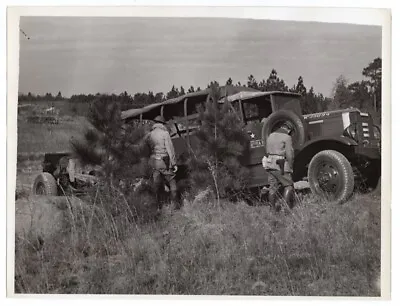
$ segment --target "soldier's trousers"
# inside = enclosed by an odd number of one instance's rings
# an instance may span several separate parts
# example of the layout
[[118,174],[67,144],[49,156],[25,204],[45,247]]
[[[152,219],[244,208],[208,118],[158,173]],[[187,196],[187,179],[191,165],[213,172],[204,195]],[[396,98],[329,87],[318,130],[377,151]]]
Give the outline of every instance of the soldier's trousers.
[[150,160],[150,164],[153,169],[153,175],[152,173],[154,191],[157,198],[158,206],[160,209],[162,206],[161,195],[164,189],[165,183],[169,187],[172,200],[175,206],[178,206],[177,199],[177,186],[175,178],[175,174],[168,166],[163,159],[152,158]]
[[292,176],[290,172],[286,172],[282,175],[280,170],[267,170],[268,174],[269,194],[269,203],[279,211],[280,207],[276,205],[277,197],[282,188],[284,201],[285,200],[289,207],[293,207],[293,194],[294,190]]

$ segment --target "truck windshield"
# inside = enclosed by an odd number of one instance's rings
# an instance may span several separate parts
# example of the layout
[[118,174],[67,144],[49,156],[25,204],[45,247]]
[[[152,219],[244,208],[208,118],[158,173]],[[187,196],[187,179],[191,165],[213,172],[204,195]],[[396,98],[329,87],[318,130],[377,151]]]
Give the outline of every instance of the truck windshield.
[[242,103],[244,116],[244,120],[246,124],[250,122],[261,122],[262,119],[268,117],[271,113],[272,112],[270,100],[268,96],[263,96],[258,98],[243,100]]

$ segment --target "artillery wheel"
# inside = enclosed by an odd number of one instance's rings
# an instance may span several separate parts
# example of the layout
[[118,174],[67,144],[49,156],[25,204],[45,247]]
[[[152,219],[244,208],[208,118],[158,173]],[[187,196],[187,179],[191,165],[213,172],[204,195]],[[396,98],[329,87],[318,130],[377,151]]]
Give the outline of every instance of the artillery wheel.
[[36,195],[58,196],[58,192],[57,183],[53,175],[47,172],[43,172],[38,175],[35,180],[33,186],[33,194]]

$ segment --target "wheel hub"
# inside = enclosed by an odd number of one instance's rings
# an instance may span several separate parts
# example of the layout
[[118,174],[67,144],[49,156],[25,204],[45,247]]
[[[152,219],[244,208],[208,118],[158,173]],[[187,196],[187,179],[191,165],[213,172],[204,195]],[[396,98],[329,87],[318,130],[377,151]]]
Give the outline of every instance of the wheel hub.
[[46,194],[45,190],[45,186],[41,183],[39,185],[38,183],[36,190],[36,194],[40,195],[44,195]]
[[323,164],[320,168],[318,172],[318,182],[320,186],[324,191],[332,193],[335,193],[337,190],[339,182],[339,174],[337,170],[333,165],[329,164]]

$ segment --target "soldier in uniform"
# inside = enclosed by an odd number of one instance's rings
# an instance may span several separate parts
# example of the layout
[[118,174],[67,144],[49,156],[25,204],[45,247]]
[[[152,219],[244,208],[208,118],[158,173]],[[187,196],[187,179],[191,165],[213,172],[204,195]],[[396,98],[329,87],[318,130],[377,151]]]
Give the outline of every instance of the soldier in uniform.
[[266,155],[263,159],[263,167],[268,171],[269,195],[269,203],[278,211],[281,209],[280,205],[277,205],[277,200],[278,192],[283,189],[283,198],[290,208],[293,208],[294,202],[294,189],[292,177],[293,169],[294,151],[290,134],[292,130],[291,126],[284,122],[278,129],[269,135],[266,141]]
[[152,176],[153,180],[154,191],[157,197],[158,205],[158,209],[162,209],[162,203],[160,199],[161,191],[165,186],[166,182],[170,190],[171,198],[175,209],[179,209],[179,205],[177,193],[177,186],[175,178],[177,169],[174,147],[169,134],[168,130],[165,125],[166,124],[165,119],[161,116],[157,116],[153,121],[155,122],[152,127],[147,139],[150,143],[152,151],[149,162],[153,170]]

